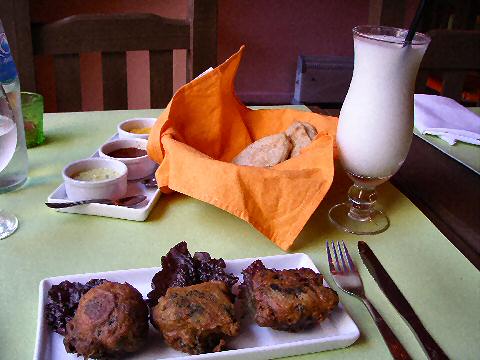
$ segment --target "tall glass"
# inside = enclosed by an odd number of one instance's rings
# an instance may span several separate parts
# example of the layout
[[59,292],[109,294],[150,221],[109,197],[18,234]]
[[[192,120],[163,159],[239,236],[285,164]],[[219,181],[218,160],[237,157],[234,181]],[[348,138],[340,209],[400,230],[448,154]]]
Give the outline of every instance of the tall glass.
[[353,29],[355,59],[353,75],[349,89],[340,114],[337,135],[337,143],[339,150],[341,163],[354,184],[349,190],[347,202],[336,205],[329,211],[329,217],[332,222],[344,231],[357,234],[375,234],[385,231],[390,223],[388,218],[381,210],[376,202],[377,196],[375,188],[395,174],[406,158],[413,134],[413,98],[416,75],[421,61],[430,41],[428,36],[417,33],[410,45],[402,46],[408,30],[379,26],[358,26]]
[[[18,132],[17,125],[13,119],[13,112],[7,97],[1,85],[0,86],[0,174],[7,167],[14,155],[17,145]],[[14,215],[4,210],[0,209],[0,240],[12,234],[18,228],[18,220]]]

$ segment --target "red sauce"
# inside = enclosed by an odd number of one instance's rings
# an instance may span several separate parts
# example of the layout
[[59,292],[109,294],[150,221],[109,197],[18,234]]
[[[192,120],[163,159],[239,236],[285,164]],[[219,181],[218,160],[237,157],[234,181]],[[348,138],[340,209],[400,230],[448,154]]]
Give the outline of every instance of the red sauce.
[[117,149],[107,154],[108,156],[116,158],[132,158],[141,157],[147,155],[147,154],[146,150],[136,148],[132,147],[127,147],[129,148],[125,148]]

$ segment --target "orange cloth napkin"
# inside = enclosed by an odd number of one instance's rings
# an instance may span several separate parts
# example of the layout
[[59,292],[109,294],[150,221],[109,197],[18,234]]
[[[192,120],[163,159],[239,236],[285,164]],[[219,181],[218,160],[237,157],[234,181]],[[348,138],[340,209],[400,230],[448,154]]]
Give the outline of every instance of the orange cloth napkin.
[[[263,110],[250,110],[236,98],[234,91],[234,80],[244,50],[243,46],[239,51],[215,69],[180,88],[156,122],[150,134],[147,148],[149,156],[161,165],[156,172],[157,181],[163,192],[176,191],[219,207],[248,222],[284,250],[288,249],[324,197],[332,182],[334,173],[333,160],[335,134],[338,118],[289,109]],[[318,136],[300,155],[270,168],[261,168],[235,165],[230,162],[240,151],[257,139],[286,130],[295,121],[309,122],[317,128]]]

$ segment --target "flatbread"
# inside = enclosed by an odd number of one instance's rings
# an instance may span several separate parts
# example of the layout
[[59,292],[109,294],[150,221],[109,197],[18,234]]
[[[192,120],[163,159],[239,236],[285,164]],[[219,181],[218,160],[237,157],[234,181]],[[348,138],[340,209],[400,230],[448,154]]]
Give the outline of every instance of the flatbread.
[[311,140],[313,141],[315,137],[316,137],[318,133],[315,127],[309,123],[305,122],[301,122],[301,123],[305,128],[308,135]]
[[239,153],[232,161],[232,163],[239,165],[261,167],[268,167],[276,165],[279,163],[288,159],[292,148],[292,143],[285,133],[281,133],[262,138],[251,144]]
[[[295,122],[286,130],[286,134],[290,139],[293,145],[293,149],[292,149],[290,157],[294,157],[300,155],[301,150],[309,145],[312,141],[308,134],[307,129],[304,123],[299,122]],[[311,126],[310,124],[307,125]]]

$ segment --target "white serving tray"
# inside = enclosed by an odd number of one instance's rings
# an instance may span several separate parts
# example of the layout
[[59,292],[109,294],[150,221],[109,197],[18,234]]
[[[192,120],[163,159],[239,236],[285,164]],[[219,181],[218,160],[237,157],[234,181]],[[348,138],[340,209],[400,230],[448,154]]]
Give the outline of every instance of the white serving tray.
[[[142,221],[146,220],[151,210],[152,210],[161,194],[160,190],[156,188],[147,188],[139,181],[129,181],[128,183],[126,196],[141,195],[145,195],[146,199],[142,202],[132,207],[119,206],[103,204],[88,204],[65,208],[55,209],[60,212],[101,216],[115,218],[138,221]],[[58,203],[71,201],[67,197],[63,182],[59,187],[52,192],[48,197],[48,202]],[[106,141],[118,139],[118,134],[116,134]],[[90,157],[99,157],[98,150]]]
[[[226,343],[230,350],[220,352],[197,355],[188,355],[169,348],[162,340],[160,334],[151,325],[147,346],[141,351],[132,355],[127,359],[156,360],[173,358],[180,359],[244,359],[253,360],[270,359],[288,356],[324,351],[346,347],[352,344],[358,339],[360,334],[358,328],[340,303],[338,308],[331,313],[327,319],[312,329],[297,333],[290,333],[257,326],[255,323],[242,321],[240,334]],[[44,311],[49,288],[65,280],[84,283],[93,278],[104,278],[108,280],[119,282],[128,282],[140,291],[146,299],[146,294],[151,290],[151,280],[153,276],[161,268],[145,268],[97,273],[61,276],[42,280],[39,286],[39,298],[37,328],[37,336],[34,356],[34,360],[55,360],[66,359],[71,360],[78,359],[75,354],[67,354],[64,348],[62,336],[50,330],[45,320]],[[281,269],[306,267],[318,271],[311,259],[307,255],[299,253],[266,257],[260,258],[267,267]],[[242,279],[241,271],[257,259],[246,259],[226,260],[227,270]],[[324,285],[328,285],[324,280]]]

